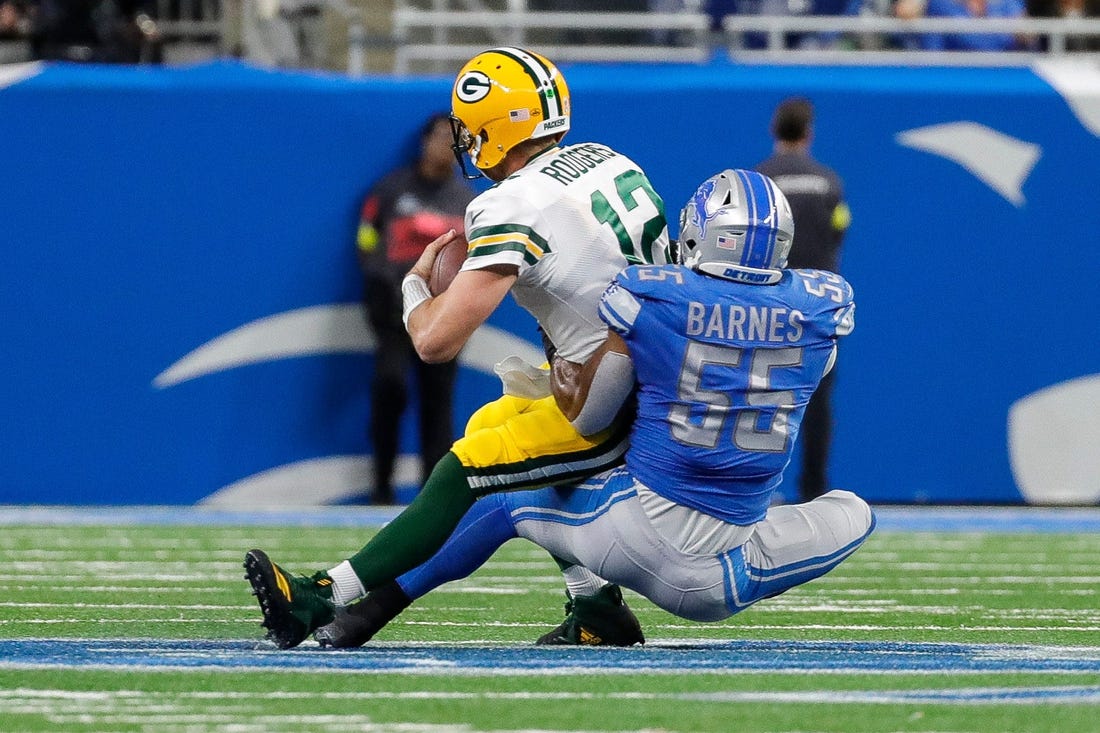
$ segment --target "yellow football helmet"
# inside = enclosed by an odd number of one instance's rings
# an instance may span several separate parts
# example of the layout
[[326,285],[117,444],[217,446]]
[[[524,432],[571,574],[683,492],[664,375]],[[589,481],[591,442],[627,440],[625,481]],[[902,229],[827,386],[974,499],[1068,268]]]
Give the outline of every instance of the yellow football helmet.
[[554,64],[539,54],[513,47],[501,47],[482,52],[470,60],[459,72],[453,89],[452,106],[456,154],[468,153],[477,169],[486,170],[498,164],[512,147],[525,140],[566,132],[570,126],[570,97],[564,78]]

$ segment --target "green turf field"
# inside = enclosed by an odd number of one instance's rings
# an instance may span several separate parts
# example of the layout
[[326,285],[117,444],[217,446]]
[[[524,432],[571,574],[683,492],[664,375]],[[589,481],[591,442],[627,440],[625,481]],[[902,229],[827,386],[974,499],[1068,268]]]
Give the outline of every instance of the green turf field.
[[[560,621],[563,595],[555,567],[539,549],[516,539],[478,573],[420,600],[364,650],[333,652],[307,646],[283,653],[260,641],[259,614],[240,569],[244,551],[256,545],[292,571],[327,567],[356,550],[373,530],[360,528],[262,526],[34,526],[11,524],[0,527],[0,648],[0,731],[19,731],[786,731],[811,732],[1100,731],[1100,533],[994,534],[878,530],[858,553],[830,575],[716,625],[681,621],[628,593],[650,641],[646,648],[626,650],[535,650],[530,640]],[[82,647],[96,641],[94,663],[68,664],[66,639]],[[149,665],[139,655],[155,642],[170,642]],[[464,664],[487,650],[496,656],[480,667]],[[24,643],[49,652],[28,661]],[[730,656],[729,669],[707,665]],[[792,664],[769,664],[789,652]],[[824,663],[804,665],[801,653]],[[942,655],[942,669],[929,662]]]

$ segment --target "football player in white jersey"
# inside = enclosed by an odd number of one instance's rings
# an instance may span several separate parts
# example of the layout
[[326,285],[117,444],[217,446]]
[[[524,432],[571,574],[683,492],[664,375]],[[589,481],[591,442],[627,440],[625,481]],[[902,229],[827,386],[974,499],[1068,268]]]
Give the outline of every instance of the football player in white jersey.
[[[789,462],[809,399],[835,361],[838,341],[855,327],[852,287],[840,276],[825,271],[784,269],[793,234],[793,219],[783,193],[768,177],[754,171],[725,170],[702,184],[682,212],[678,265],[628,267],[603,294],[599,314],[608,327],[606,341],[581,369],[576,389],[559,393],[564,409],[581,432],[598,431],[611,422],[637,383],[637,411],[625,464],[571,486],[495,494],[478,501],[440,551],[424,565],[397,579],[406,594],[416,598],[445,582],[471,574],[504,541],[519,536],[591,568],[681,618],[714,622],[825,574],[852,555],[873,531],[874,517],[869,505],[852,492],[835,490],[804,504],[771,506],[771,499]],[[351,635],[332,633],[330,642],[337,647]]]
[[[464,168],[466,155],[481,173],[498,184],[473,200],[465,212],[468,258],[446,292],[432,298],[427,283],[436,254],[458,234],[449,233],[431,244],[403,282],[405,324],[419,355],[428,363],[453,359],[509,292],[540,324],[552,369],[546,370],[511,359],[498,366],[506,395],[476,412],[446,457],[439,462],[414,502],[352,558],[310,577],[288,574],[258,549],[247,553],[244,567],[263,614],[268,637],[281,648],[291,648],[336,617],[336,611],[371,593],[371,604],[355,604],[361,615],[377,607],[368,623],[344,613],[336,620],[345,643],[351,634],[359,644],[411,602],[394,579],[429,559],[444,543],[477,498],[491,493],[567,483],[621,464],[629,437],[629,411],[594,435],[582,436],[562,413],[551,394],[551,381],[565,379],[603,343],[606,330],[597,313],[600,295],[626,264],[664,263],[668,242],[664,205],[642,170],[627,157],[599,143],[559,145],[570,126],[570,95],[562,74],[549,60],[528,50],[495,48],[477,55],[460,70],[451,95],[456,151]],[[577,564],[560,560],[570,599],[565,621],[538,643],[626,645],[645,642],[640,627],[616,588]]]

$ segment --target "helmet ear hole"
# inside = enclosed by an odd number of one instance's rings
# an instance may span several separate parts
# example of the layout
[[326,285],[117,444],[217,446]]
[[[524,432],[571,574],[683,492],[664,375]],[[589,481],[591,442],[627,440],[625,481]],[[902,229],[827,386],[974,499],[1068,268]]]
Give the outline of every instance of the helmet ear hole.
[[696,240],[692,238],[680,239],[677,249],[677,262],[683,264],[690,253],[694,251],[697,246]]

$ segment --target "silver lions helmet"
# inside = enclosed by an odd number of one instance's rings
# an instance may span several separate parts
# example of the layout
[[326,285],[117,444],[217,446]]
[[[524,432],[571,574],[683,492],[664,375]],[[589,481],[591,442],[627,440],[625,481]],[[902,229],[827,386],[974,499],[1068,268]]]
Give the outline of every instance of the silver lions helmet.
[[702,273],[750,284],[774,284],[780,280],[789,255],[794,233],[794,222],[789,203],[780,189],[770,178],[758,172],[741,169],[727,169],[703,182],[681,211],[677,259],[679,263]]

